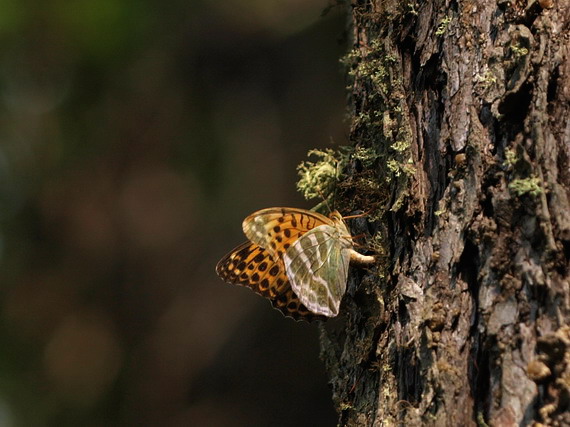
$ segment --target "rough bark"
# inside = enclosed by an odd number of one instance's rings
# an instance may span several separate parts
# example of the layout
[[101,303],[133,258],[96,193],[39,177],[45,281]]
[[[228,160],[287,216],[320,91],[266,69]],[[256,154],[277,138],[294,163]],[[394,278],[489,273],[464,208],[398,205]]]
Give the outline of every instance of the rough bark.
[[569,425],[570,387],[570,83],[570,5],[565,1],[448,1],[398,2],[390,0],[360,0],[351,5],[354,48],[345,59],[350,74],[352,115],[351,142],[357,147],[343,183],[345,209],[375,209],[369,239],[376,243],[383,262],[375,269],[351,272],[348,295],[343,302],[344,317],[321,327],[322,355],[328,370],[341,425],[527,425],[537,422],[549,425]]

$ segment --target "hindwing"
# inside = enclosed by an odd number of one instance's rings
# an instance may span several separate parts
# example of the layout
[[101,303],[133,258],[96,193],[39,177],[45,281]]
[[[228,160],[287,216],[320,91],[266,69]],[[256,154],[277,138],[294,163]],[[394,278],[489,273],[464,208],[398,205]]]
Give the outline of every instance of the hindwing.
[[286,316],[292,317],[293,319],[310,321],[321,317],[308,310],[293,291],[284,269],[282,262],[275,262],[271,254],[266,250],[252,242],[245,242],[233,250],[220,260],[216,267],[217,274],[226,282],[247,287],[270,300],[272,305]]
[[293,244],[286,252],[283,257],[286,273],[290,281],[293,291],[304,305],[312,312],[329,317],[338,315],[341,300],[346,290],[346,285],[350,260],[350,242],[340,237],[338,228],[330,225],[321,225],[306,233]]

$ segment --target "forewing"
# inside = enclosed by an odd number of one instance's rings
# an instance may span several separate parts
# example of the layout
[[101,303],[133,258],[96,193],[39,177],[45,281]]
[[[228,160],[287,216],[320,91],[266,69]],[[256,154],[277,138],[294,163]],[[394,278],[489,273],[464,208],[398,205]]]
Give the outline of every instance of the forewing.
[[256,212],[247,217],[243,222],[243,231],[249,240],[266,249],[276,259],[281,259],[286,250],[300,237],[310,230],[318,226],[325,224],[332,224],[331,220],[325,216],[308,210],[292,208],[268,208]]
[[297,320],[311,321],[320,317],[310,312],[301,302],[292,290],[283,266],[281,262],[275,262],[268,251],[254,243],[247,242],[237,247],[220,260],[216,267],[217,274],[226,282],[247,287],[270,300],[273,306],[287,316]]
[[302,303],[313,313],[330,317],[338,315],[341,300],[346,290],[350,257],[350,250],[346,243],[338,237],[338,230],[329,225],[323,225],[315,228],[305,234],[300,238],[285,252],[283,259],[287,275],[291,283],[291,287]]

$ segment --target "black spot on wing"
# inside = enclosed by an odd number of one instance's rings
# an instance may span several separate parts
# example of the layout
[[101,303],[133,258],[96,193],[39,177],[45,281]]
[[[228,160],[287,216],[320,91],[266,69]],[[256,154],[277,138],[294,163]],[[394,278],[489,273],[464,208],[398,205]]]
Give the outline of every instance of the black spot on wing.
[[220,260],[216,267],[217,274],[226,282],[247,287],[270,300],[271,304],[284,315],[298,321],[302,320],[310,322],[316,320],[326,320],[326,317],[317,315],[311,312],[301,303],[291,287],[285,274],[281,269],[280,265],[274,262],[269,253],[254,243],[246,242],[236,248]]

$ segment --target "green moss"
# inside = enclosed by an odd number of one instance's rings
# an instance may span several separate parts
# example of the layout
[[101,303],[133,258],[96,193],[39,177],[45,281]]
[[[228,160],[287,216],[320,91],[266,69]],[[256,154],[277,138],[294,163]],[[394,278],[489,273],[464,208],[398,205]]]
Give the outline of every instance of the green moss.
[[521,44],[516,43],[511,45],[510,48],[513,53],[515,57],[519,58],[528,55],[529,52],[527,48],[520,45]]
[[482,412],[478,412],[477,415],[477,425],[480,427],[489,427],[487,423],[485,421],[484,416]]
[[408,190],[406,189],[407,190],[402,190],[398,192],[398,196],[397,198],[390,208],[390,211],[395,212],[396,212],[404,205],[404,201],[405,201],[409,194]]
[[413,176],[416,172],[416,169],[414,165],[413,167],[413,162],[412,158],[409,158],[407,162],[407,163],[402,166],[402,169],[405,174],[409,176]]
[[405,152],[410,148],[411,144],[409,140],[399,140],[392,144],[391,147],[392,149],[400,153]]
[[[350,188],[361,194],[364,204],[369,204],[365,198],[375,197],[385,203],[390,199],[397,201],[390,207],[383,206],[384,210],[397,208],[403,204],[408,194],[408,178],[416,172],[411,159],[411,151],[412,132],[408,118],[407,107],[401,75],[402,67],[397,49],[392,46],[389,38],[381,37],[369,41],[368,45],[360,45],[349,52],[342,60],[346,67],[351,84],[350,88],[354,93],[365,94],[367,101],[354,107],[351,126],[351,133],[355,138],[357,147],[374,147],[374,149],[356,149],[351,158],[360,160],[365,170],[375,168],[372,176],[356,176],[353,171],[350,183],[346,183],[345,188]],[[353,198],[349,203],[356,204]]]
[[443,35],[446,31],[448,26],[452,19],[450,16],[445,16],[441,21],[435,33],[436,37],[437,36]]
[[518,157],[514,149],[507,149],[505,152],[505,159],[503,163],[504,166],[510,168],[514,166],[517,162],[518,161]]
[[523,179],[516,179],[511,182],[508,186],[511,191],[515,193],[519,197],[526,194],[529,194],[536,197],[542,193],[541,182],[539,178],[533,176]]
[[368,173],[355,174],[346,184],[340,182],[343,177],[343,171],[346,167],[349,160],[358,160],[366,171],[370,171],[373,166],[380,157],[373,147],[342,147],[338,150],[327,149],[323,150],[310,150],[307,156],[313,156],[316,160],[302,162],[297,168],[299,176],[297,188],[307,200],[319,198],[328,201],[333,195],[338,184],[342,186],[354,188],[364,194],[378,193],[380,189],[379,181],[376,176]]
[[398,161],[394,159],[389,159],[386,163],[387,168],[397,177],[400,176],[401,169],[400,165]]
[[480,83],[483,88],[489,88],[496,84],[498,80],[494,73],[490,70],[486,70],[484,74],[478,74],[476,77],[477,82]]
[[440,209],[434,212],[434,215],[438,217],[444,214],[445,212],[446,214],[446,209],[444,208],[442,209]]
[[407,3],[408,13],[409,13],[416,16],[419,14],[416,8],[416,6],[415,2],[409,2]]
[[[401,163],[392,157],[391,159],[387,160],[386,165],[389,171],[391,171],[393,175],[397,178],[404,175],[408,176],[412,176],[416,173],[416,169],[413,165],[413,162],[410,158],[406,163]],[[391,180],[391,177],[387,177],[388,180]]]
[[398,57],[394,54],[387,52],[379,40],[373,40],[368,47],[361,47],[353,49],[340,60],[348,69],[348,75],[351,80],[360,79],[368,80],[373,86],[376,91],[371,91],[370,96],[373,96],[378,93],[386,95],[391,94],[390,89],[393,85],[391,67],[398,62]]
[[361,147],[356,147],[352,154],[352,158],[360,161],[365,168],[371,167],[380,156],[376,152],[376,150],[372,147],[367,148]]
[[366,113],[362,112],[355,116],[353,121],[353,125],[357,127],[367,127],[371,125],[374,125],[378,123],[377,116],[377,112],[372,112],[372,117],[370,113]]
[[[358,129],[361,140],[366,145],[383,148],[382,152],[374,152],[373,160],[380,158],[386,159],[383,163],[384,177],[386,183],[392,182],[395,178],[405,177],[416,172],[408,161],[411,142],[411,134],[403,106],[405,103],[400,75],[399,56],[379,39],[370,41],[370,45],[354,49],[344,57],[343,63],[349,67],[348,74],[353,81],[367,88],[368,102],[366,110],[355,112],[352,124],[353,129]],[[378,141],[379,134],[383,136],[386,141]],[[368,136],[371,140],[367,141]]]

